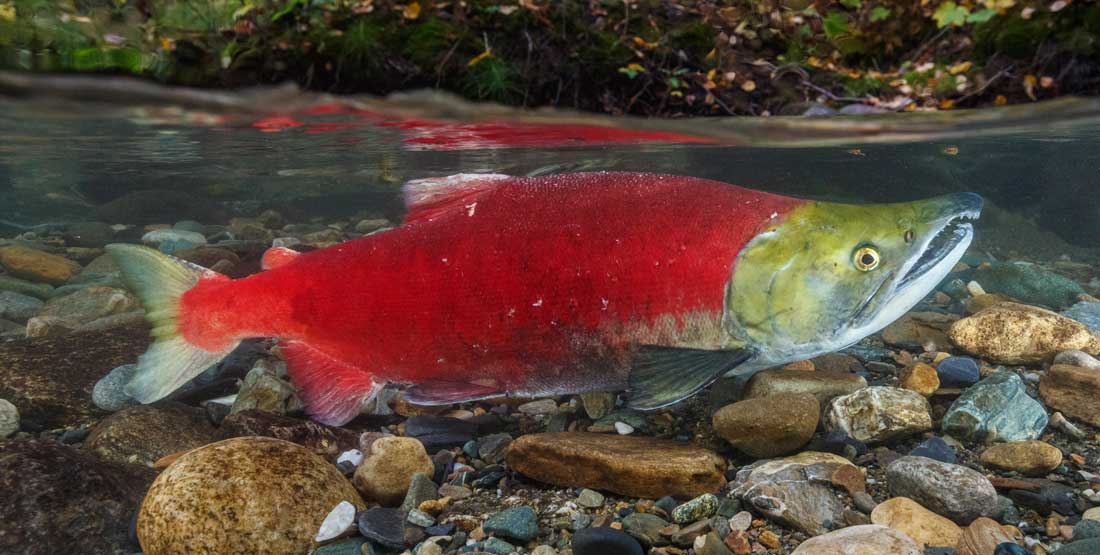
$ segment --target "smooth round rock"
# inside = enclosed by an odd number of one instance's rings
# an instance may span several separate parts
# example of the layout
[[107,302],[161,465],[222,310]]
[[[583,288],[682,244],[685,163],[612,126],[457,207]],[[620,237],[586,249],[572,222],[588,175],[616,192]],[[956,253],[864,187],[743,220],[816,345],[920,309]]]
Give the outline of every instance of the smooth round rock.
[[993,555],[1031,555],[1027,550],[1027,549],[1013,542],[1005,542],[996,546]]
[[704,494],[676,507],[672,512],[671,516],[673,521],[679,524],[685,524],[697,521],[714,515],[718,508],[719,502],[717,497],[712,494]]
[[413,477],[416,473],[434,474],[434,464],[419,440],[406,437],[383,437],[374,441],[370,447],[370,453],[356,470],[353,480],[355,486],[366,499],[373,500],[388,506],[396,506],[404,499]]
[[1073,542],[1053,552],[1051,555],[1095,555],[1100,552],[1100,538],[1092,539]]
[[915,392],[925,397],[930,397],[938,390],[941,385],[936,369],[926,363],[918,362],[905,367],[898,373],[899,387]]
[[922,456],[945,463],[952,464],[956,463],[956,450],[942,438],[935,436],[922,442],[908,454],[912,456]]
[[641,542],[645,545],[654,546],[668,545],[668,538],[659,531],[669,526],[669,522],[655,515],[646,513],[635,512],[626,516],[622,521],[624,531]]
[[779,394],[768,397],[743,400],[724,407],[716,412],[711,420],[716,433],[728,441],[736,448],[754,458],[769,458],[790,454],[807,444],[816,430],[820,417],[820,407],[817,398],[807,393],[795,394]]
[[1000,371],[967,388],[952,404],[943,418],[942,430],[953,437],[974,441],[1003,442],[1015,442],[1037,439],[1048,424],[1049,419],[1042,404],[1029,396],[1023,381],[1015,372]]
[[959,388],[968,387],[978,382],[981,378],[979,366],[977,362],[973,359],[968,357],[948,357],[943,360],[937,365],[936,370],[940,384],[944,387]]
[[1077,541],[1089,539],[1100,538],[1100,522],[1093,520],[1083,520],[1073,527],[1072,541]]
[[1053,312],[1036,307],[1014,303],[1000,303],[952,324],[949,333],[951,340],[966,352],[992,362],[1017,365],[1037,363],[1062,351],[1076,349],[1090,352],[1094,339],[1092,332],[1083,324]]
[[12,435],[19,430],[20,421],[17,407],[10,402],[4,399],[0,399],[0,439],[6,438]]
[[98,380],[93,387],[92,402],[99,408],[111,412],[117,412],[125,407],[140,404],[124,392],[124,388],[132,378],[137,369],[137,364],[124,364],[113,369],[106,375]]
[[825,428],[830,431],[843,431],[855,439],[867,443],[882,442],[932,429],[929,401],[917,393],[909,390],[891,387],[873,386],[833,399],[825,415]]
[[331,509],[345,500],[362,509],[365,505],[356,491],[332,464],[297,444],[271,438],[244,437],[226,440],[196,449],[181,456],[160,474],[147,493],[138,515],[137,534],[145,555],[247,553],[304,553],[310,548],[312,540]]
[[625,532],[608,527],[600,527],[598,528],[586,528],[578,531],[573,535],[572,546],[574,555],[643,555],[642,547],[635,539]]
[[960,465],[947,464],[923,457],[906,456],[896,460],[887,467],[887,484],[892,495],[912,499],[926,508],[959,524],[968,524],[979,517],[995,515],[999,508],[997,492],[986,477],[975,471]]
[[873,524],[848,527],[811,538],[799,545],[790,555],[923,555],[923,550],[915,541],[904,534],[888,527]]
[[1015,471],[1025,475],[1042,475],[1052,471],[1062,464],[1063,456],[1061,450],[1054,446],[1041,441],[1026,441],[1019,442],[995,444],[986,449],[981,455],[981,461],[985,464],[1001,470]]
[[871,523],[887,526],[904,533],[921,545],[937,547],[955,547],[962,533],[962,529],[952,521],[936,514],[910,499],[903,497],[895,497],[877,505],[871,513]]

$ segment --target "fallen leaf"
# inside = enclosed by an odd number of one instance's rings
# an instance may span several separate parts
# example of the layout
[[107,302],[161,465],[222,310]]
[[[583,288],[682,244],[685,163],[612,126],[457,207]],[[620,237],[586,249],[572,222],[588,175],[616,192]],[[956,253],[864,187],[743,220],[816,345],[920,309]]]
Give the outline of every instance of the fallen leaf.
[[862,150],[857,148],[858,149],[853,149],[846,151],[849,154],[857,156],[865,156],[865,154]]
[[994,100],[995,105],[998,106],[1003,106],[1007,105],[1008,101],[1007,97],[1003,95],[997,95]]
[[955,101],[952,99],[942,99],[939,104],[939,109],[944,110],[948,110],[953,108]]
[[1023,85],[1025,92],[1031,100],[1035,101],[1037,98],[1034,92],[1035,87],[1038,81],[1036,75],[1029,74],[1024,77],[1023,81]]
[[972,66],[972,62],[968,61],[964,61],[953,65],[949,68],[949,72],[953,75],[958,75],[958,74],[967,72]]
[[413,1],[406,5],[403,11],[403,15],[405,19],[414,20],[418,18],[421,11],[421,7],[418,1]]
[[10,22],[14,22],[16,19],[16,9],[14,5],[9,3],[0,4],[0,21]]
[[756,83],[752,80],[747,80],[741,84],[741,89],[746,92],[753,92],[756,88]]
[[1049,76],[1042,76],[1039,80],[1039,84],[1044,89],[1052,87],[1054,83],[1054,79]]
[[956,156],[959,152],[959,148],[956,146],[945,147],[942,151],[943,153],[952,156]]
[[491,50],[486,50],[477,56],[468,61],[467,66],[470,67],[474,66],[482,61],[487,58],[491,57]]

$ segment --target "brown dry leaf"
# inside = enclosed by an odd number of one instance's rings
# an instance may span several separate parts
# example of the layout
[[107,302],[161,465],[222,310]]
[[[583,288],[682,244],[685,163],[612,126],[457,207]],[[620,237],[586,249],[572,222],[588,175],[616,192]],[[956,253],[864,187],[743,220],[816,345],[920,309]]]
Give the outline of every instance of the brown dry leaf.
[[972,67],[972,62],[968,61],[960,62],[949,67],[948,70],[952,75],[958,75],[966,72]]
[[853,149],[846,151],[849,154],[857,156],[865,156],[865,154],[862,150],[857,148],[858,149]]
[[485,59],[491,57],[491,50],[486,50],[477,56],[468,61],[467,66],[471,67],[479,63]]
[[746,92],[753,92],[756,88],[756,83],[752,80],[747,80],[741,84],[741,89]]
[[414,1],[407,4],[403,10],[403,16],[405,19],[414,20],[418,18],[421,11],[421,7],[418,1]]
[[648,49],[654,49],[658,46],[658,42],[650,42],[639,36],[634,36],[633,39],[634,44],[641,48]]
[[953,108],[955,101],[952,99],[944,99],[939,102],[939,109],[944,110],[948,110]]
[[956,146],[945,147],[942,151],[945,154],[952,156],[958,155],[960,149]]
[[1031,100],[1035,101],[1037,98],[1034,91],[1036,85],[1038,81],[1036,75],[1029,74],[1024,77],[1023,81],[1023,85],[1025,92]]
[[1003,106],[1007,105],[1008,101],[1007,97],[1003,95],[997,95],[994,100],[995,105],[998,106]]

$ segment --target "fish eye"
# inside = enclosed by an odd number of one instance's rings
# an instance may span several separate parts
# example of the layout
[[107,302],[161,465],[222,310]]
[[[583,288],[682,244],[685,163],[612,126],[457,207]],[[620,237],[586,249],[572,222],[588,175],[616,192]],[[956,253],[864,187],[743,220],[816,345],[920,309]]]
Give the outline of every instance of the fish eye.
[[857,269],[864,272],[868,272],[873,270],[879,266],[881,260],[879,251],[875,247],[865,245],[855,250],[853,254],[853,263]]
[[904,239],[905,243],[912,243],[915,237],[915,236],[914,232],[910,229],[905,231],[904,235]]

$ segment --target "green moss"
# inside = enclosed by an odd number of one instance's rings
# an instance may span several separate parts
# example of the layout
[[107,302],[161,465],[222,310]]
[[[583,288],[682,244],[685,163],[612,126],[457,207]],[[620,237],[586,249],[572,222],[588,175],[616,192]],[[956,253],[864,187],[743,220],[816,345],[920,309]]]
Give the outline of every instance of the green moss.
[[716,35],[715,29],[711,26],[700,22],[693,22],[673,29],[668,35],[670,47],[683,51],[692,58],[701,59],[713,48]]
[[432,73],[459,37],[459,32],[455,26],[445,20],[433,17],[422,22],[410,25],[404,34],[402,53],[407,59],[417,65],[422,71]]
[[386,54],[384,43],[387,32],[386,26],[375,18],[361,17],[352,22],[342,33],[329,33],[324,40],[321,51],[335,59],[339,73],[354,76],[380,68]]

